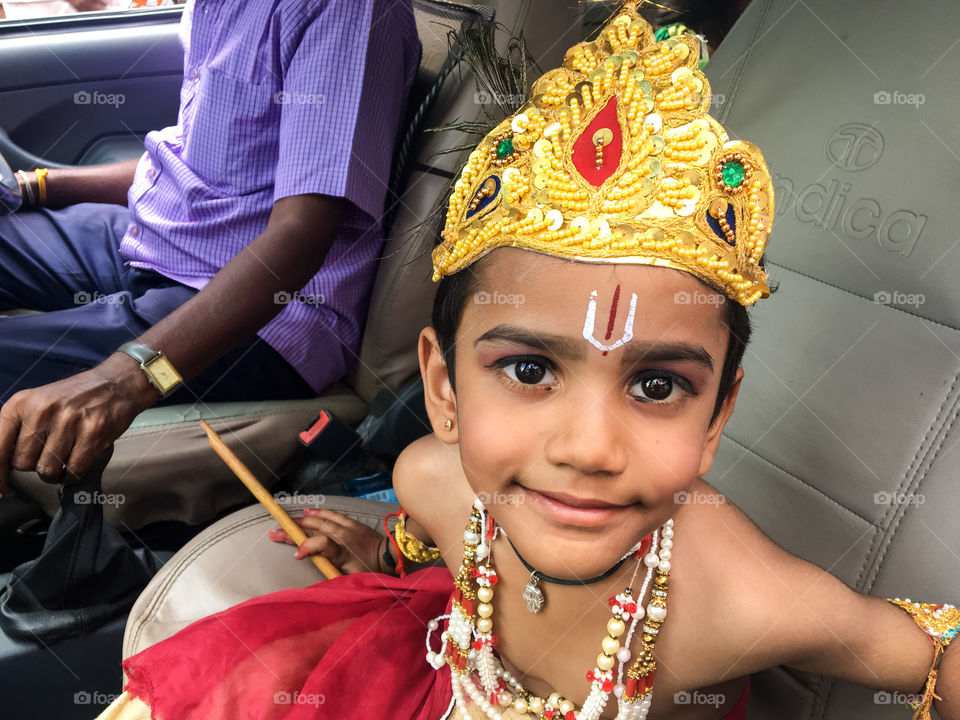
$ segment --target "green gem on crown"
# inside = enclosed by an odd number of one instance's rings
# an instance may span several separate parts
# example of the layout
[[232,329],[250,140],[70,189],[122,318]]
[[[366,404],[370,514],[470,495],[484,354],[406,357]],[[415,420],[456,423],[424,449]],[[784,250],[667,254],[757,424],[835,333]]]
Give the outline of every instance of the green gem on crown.
[[735,188],[740,186],[743,182],[746,175],[746,171],[742,163],[737,160],[729,160],[722,165],[721,172],[721,176],[724,182],[727,186]]
[[496,152],[498,158],[502,160],[507,158],[514,153],[514,147],[511,138],[506,138],[498,144]]

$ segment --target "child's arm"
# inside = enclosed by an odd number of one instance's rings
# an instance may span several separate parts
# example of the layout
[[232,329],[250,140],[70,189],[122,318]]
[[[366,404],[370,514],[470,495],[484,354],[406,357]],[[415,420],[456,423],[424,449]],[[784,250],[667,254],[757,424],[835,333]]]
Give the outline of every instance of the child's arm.
[[[934,658],[934,646],[931,639],[906,612],[884,600],[857,593],[825,570],[783,551],[750,522],[749,528],[741,528],[741,537],[750,549],[751,561],[744,563],[739,585],[755,589],[757,593],[743,593],[748,611],[764,621],[753,625],[761,635],[757,643],[772,653],[768,658],[801,670],[836,677],[870,687],[907,696],[921,696]],[[942,660],[936,690],[942,701],[934,705],[943,720],[960,720],[960,650],[953,648]]]
[[[406,513],[405,531],[427,545],[434,545],[429,530],[414,518],[421,518],[432,527],[445,509],[450,510],[451,494],[458,485],[457,480],[463,478],[456,449],[442,443],[431,435],[416,441],[406,448],[397,459],[393,472],[393,486]],[[304,516],[296,521],[309,537],[298,548],[295,557],[300,559],[319,553],[330,559],[333,564],[347,573],[369,571],[393,574],[397,563],[397,548],[381,533],[332,510],[308,508],[304,510]],[[272,541],[295,544],[281,528],[269,530],[269,536]],[[416,564],[407,559],[405,563],[408,570],[416,568]]]
[[[398,457],[393,473],[393,486],[399,502],[407,514],[406,531],[426,544],[438,547],[445,552],[453,547],[452,552],[459,554],[460,550],[456,545],[462,538],[462,524],[468,515],[473,502],[473,494],[466,479],[460,462],[458,446],[444,443],[432,434],[411,443]],[[450,518],[457,518],[456,522],[450,523]]]

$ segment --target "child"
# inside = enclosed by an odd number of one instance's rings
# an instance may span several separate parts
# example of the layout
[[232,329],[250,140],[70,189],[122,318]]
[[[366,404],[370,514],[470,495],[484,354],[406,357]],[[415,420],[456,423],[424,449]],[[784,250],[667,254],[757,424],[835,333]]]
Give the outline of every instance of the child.
[[[916,717],[928,718],[939,664],[938,708],[944,720],[960,719],[960,650],[943,654],[960,620],[952,606],[899,605],[860,595],[820,569],[781,550],[701,478],[709,469],[744,373],[738,367],[749,335],[746,306],[770,294],[760,260],[773,216],[772,183],[760,152],[751,144],[733,141],[707,112],[710,88],[696,67],[696,39],[677,36],[659,43],[629,3],[595,42],[578,45],[533,87],[533,100],[489,134],[472,155],[452,193],[443,243],[434,253],[435,276],[441,278],[432,324],[420,336],[419,355],[433,434],[408,448],[396,464],[395,489],[404,507],[390,544],[350,519],[319,509],[300,521],[313,534],[296,553],[322,552],[348,571],[368,570],[304,589],[258,598],[195,624],[126,662],[127,693],[102,717],[155,718],[745,718],[749,674],[779,664],[910,694],[921,690]],[[681,704],[682,693],[698,690],[711,704]],[[404,562],[444,562],[404,575]],[[694,492],[717,497],[717,502],[681,502]]]

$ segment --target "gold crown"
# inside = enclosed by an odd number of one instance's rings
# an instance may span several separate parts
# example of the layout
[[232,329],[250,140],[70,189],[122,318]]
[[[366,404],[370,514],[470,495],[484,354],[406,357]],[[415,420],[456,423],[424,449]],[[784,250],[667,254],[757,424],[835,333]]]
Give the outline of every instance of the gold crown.
[[532,100],[500,124],[475,148],[454,187],[440,244],[433,252],[434,281],[459,271],[498,246],[518,247],[578,261],[628,263],[670,267],[691,273],[746,307],[770,292],[761,262],[775,208],[771,179],[760,151],[748,142],[730,140],[721,125],[707,113],[711,88],[698,66],[699,39],[687,34],[657,42],[650,26],[629,2],[605,27],[596,41],[581,43],[568,50],[562,67],[547,72],[532,85]]

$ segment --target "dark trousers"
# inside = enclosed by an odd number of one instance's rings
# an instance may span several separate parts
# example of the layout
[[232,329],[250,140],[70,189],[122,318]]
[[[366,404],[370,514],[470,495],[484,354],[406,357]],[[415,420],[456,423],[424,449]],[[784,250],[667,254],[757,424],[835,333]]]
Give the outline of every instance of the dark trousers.
[[[103,204],[83,204],[56,211],[38,211],[0,217],[0,313],[15,309],[42,310],[42,314],[0,315],[0,405],[17,391],[54,382],[95,366],[125,342],[135,338],[194,296],[197,291],[154,272],[126,266],[117,250],[130,218],[125,207]],[[288,363],[267,344],[255,336],[230,351],[160,404],[178,403],[307,398],[316,394]]]

